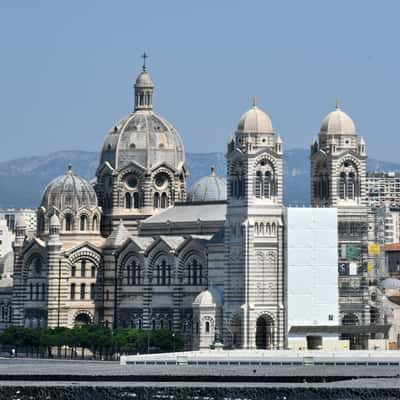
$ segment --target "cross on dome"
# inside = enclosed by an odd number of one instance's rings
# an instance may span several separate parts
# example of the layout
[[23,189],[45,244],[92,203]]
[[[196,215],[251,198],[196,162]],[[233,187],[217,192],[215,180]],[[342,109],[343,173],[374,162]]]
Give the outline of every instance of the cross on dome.
[[143,64],[142,68],[145,73],[146,70],[146,60],[148,57],[148,55],[146,53],[145,51],[141,57],[143,58]]

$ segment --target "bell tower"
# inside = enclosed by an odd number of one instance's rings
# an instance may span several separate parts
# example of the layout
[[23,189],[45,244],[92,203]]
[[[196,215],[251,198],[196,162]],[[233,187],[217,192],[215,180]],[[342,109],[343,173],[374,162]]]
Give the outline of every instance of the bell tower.
[[[369,305],[367,259],[368,212],[366,194],[366,157],[365,140],[357,135],[354,122],[346,113],[341,110],[337,101],[336,109],[328,114],[322,122],[318,136],[312,143],[310,152],[311,170],[311,206],[316,207],[333,207],[338,209],[339,296],[340,316],[341,324],[368,325],[370,321]],[[359,345],[363,346],[363,338],[357,337],[354,341],[359,341]]]
[[228,191],[228,204],[225,233],[227,275],[225,288],[224,311],[224,336],[225,344],[238,348],[256,349],[284,349],[285,339],[284,275],[283,260],[283,231],[282,178],[282,140],[274,134],[270,117],[257,107],[254,100],[253,107],[242,116],[238,124],[234,138],[228,145],[227,159]]

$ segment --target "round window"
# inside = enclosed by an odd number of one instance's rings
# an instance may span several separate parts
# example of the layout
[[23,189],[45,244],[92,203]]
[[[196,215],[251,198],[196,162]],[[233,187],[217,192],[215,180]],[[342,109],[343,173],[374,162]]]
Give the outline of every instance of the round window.
[[168,175],[164,173],[159,173],[155,178],[155,184],[157,188],[164,188],[168,183]]
[[136,188],[138,184],[138,180],[136,176],[134,175],[128,175],[125,179],[125,183],[128,188],[132,189]]

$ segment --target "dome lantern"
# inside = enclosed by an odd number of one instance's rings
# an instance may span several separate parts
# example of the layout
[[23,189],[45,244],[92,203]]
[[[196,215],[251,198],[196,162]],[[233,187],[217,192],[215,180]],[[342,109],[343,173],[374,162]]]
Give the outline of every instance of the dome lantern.
[[143,64],[141,73],[137,76],[136,82],[134,86],[135,90],[135,111],[140,110],[152,110],[152,101],[154,85],[150,76],[147,71],[146,62],[146,58],[148,57],[145,52],[142,57],[143,57]]

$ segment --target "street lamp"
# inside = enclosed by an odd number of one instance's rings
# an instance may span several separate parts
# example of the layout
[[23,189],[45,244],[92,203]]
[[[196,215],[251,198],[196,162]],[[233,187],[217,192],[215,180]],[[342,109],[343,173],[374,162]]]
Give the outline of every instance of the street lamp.
[[173,346],[173,351],[175,354],[175,334],[176,333],[172,332]]

